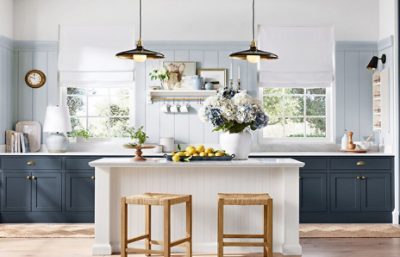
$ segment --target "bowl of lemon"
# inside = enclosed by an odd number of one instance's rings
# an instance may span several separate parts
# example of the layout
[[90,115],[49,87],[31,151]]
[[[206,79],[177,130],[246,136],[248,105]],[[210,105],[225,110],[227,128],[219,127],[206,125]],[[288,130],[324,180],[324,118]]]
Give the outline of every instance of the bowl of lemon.
[[194,161],[228,161],[232,160],[235,156],[227,153],[223,150],[214,149],[210,147],[206,148],[203,144],[198,146],[188,146],[185,150],[174,152],[170,154],[165,154],[165,158],[170,161],[179,162],[187,161],[185,162]]

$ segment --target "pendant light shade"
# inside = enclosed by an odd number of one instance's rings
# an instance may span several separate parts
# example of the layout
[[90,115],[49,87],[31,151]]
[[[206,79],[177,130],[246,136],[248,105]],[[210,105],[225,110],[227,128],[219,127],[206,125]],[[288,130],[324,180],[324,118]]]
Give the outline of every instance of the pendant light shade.
[[153,51],[146,49],[143,47],[142,34],[142,0],[139,0],[139,19],[140,17],[139,24],[139,40],[137,41],[136,48],[131,50],[121,52],[116,54],[117,57],[124,59],[132,59],[136,62],[143,62],[147,60],[148,59],[162,59],[166,57],[161,53]]
[[234,59],[246,60],[251,63],[257,63],[262,60],[265,60],[278,59],[278,57],[276,54],[264,51],[258,49],[257,46],[255,38],[255,0],[252,0],[252,31],[253,39],[250,44],[250,49],[230,54],[230,57]]

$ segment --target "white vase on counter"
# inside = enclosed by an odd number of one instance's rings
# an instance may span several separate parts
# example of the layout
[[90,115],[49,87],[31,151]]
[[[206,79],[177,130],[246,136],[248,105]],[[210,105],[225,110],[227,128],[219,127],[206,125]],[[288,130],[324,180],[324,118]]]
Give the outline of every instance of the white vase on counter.
[[249,131],[246,130],[239,133],[231,133],[227,132],[223,133],[220,134],[220,145],[221,149],[226,151],[227,153],[236,155],[234,159],[239,160],[244,160],[248,159],[248,157],[251,151],[251,145],[252,139],[251,135]]

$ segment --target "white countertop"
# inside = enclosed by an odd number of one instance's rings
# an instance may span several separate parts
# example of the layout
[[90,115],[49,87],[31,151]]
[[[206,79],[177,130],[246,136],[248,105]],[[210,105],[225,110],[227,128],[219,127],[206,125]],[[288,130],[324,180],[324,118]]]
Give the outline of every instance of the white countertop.
[[[377,152],[359,153],[333,152],[255,152],[250,154],[251,157],[259,157],[289,156],[287,157],[296,156],[394,156],[394,154],[390,153]],[[77,152],[55,153],[42,152],[28,153],[10,153],[0,152],[0,156],[112,156],[110,157],[117,156],[132,156],[135,154],[132,152],[128,152],[122,152]],[[143,151],[145,156],[156,156],[163,157],[166,153],[161,153],[147,152]]]
[[153,158],[149,158],[145,161],[135,161],[131,158],[102,158],[102,159],[90,162],[89,165],[92,167],[160,167],[228,167],[281,167],[303,167],[304,163],[288,158],[262,158],[243,160],[221,161],[203,161],[181,162],[176,162],[168,161],[165,159]]

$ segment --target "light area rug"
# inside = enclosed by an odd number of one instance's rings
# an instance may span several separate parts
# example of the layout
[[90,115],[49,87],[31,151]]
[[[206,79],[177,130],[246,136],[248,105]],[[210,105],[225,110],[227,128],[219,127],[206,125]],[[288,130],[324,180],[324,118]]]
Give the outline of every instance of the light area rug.
[[400,225],[384,224],[300,224],[300,238],[400,238]]
[[[384,224],[300,224],[300,237],[303,238],[400,238],[400,225]],[[0,224],[0,238],[94,238],[94,224]]]

